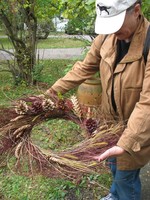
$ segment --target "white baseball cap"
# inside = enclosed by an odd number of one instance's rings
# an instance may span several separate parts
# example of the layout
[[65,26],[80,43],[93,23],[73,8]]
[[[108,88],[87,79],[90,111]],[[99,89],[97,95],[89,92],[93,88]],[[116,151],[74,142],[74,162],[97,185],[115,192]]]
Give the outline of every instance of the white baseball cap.
[[121,27],[123,24],[125,18],[126,12],[126,10],[134,4],[137,0],[96,0],[96,13],[97,15],[95,23],[95,32],[98,34],[109,34],[117,32]]

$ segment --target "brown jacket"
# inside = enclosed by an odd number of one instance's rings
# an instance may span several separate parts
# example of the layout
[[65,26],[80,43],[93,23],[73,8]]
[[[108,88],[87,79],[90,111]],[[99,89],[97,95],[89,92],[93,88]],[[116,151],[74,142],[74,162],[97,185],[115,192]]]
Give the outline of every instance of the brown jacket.
[[[88,78],[90,78],[93,74],[99,70],[100,72],[102,87],[102,106],[104,113],[109,115],[113,118],[117,117],[121,120],[128,120],[127,126],[117,144],[128,152],[117,158],[119,169],[126,170],[139,168],[145,165],[150,159],[150,52],[148,55],[146,66],[145,65],[143,55],[142,56],[145,37],[150,23],[142,16],[141,17],[139,25],[133,37],[127,54],[120,62],[113,71],[117,50],[116,45],[117,39],[114,34],[109,35],[105,40],[103,35],[97,36],[83,62],[77,62],[66,76],[56,82],[52,87],[53,90],[64,93],[78,85]],[[114,81],[114,96],[117,109],[117,114],[113,109],[111,97],[112,85],[112,81]]]

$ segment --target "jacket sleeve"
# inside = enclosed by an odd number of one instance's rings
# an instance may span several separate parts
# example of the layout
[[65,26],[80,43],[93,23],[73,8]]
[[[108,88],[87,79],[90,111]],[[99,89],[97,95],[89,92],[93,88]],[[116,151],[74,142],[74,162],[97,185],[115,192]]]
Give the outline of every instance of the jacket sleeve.
[[[138,160],[138,162],[142,162],[142,164],[144,160],[145,164],[150,158],[150,50],[149,52],[145,70],[145,74],[143,84],[142,90],[140,94],[140,97],[139,102],[137,102],[133,111],[128,121],[127,126],[117,144],[117,145],[121,147],[131,154],[132,156]],[[149,157],[144,156],[144,155],[148,155],[149,153]]]
[[104,36],[97,36],[93,42],[90,49],[85,58],[82,62],[80,61],[76,62],[71,70],[62,78],[55,82],[55,83],[51,88],[55,91],[59,92],[64,93],[74,88],[96,73],[99,69],[100,57],[100,47],[104,38]]

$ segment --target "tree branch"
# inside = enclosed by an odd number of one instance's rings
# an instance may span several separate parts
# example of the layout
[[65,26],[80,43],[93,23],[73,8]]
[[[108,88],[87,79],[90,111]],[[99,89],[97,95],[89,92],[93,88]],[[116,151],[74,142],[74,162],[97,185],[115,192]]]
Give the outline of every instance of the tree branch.
[[0,18],[1,18],[9,33],[8,36],[11,40],[13,44],[15,49],[17,49],[18,46],[14,43],[16,42],[20,43],[23,48],[25,48],[26,47],[24,43],[23,44],[22,40],[18,39],[13,33],[12,25],[11,24],[8,18],[5,14],[3,10],[1,8],[0,14]]
[[14,53],[13,53],[8,50],[2,48],[2,50],[0,47],[0,51],[3,51],[13,56],[14,56]]

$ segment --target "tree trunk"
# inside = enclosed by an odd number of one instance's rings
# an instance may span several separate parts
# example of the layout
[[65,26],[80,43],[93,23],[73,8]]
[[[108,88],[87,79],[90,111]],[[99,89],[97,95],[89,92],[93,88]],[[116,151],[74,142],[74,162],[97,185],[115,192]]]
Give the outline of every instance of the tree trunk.
[[[0,18],[5,26],[7,33],[7,34],[11,41],[13,45],[14,49],[14,58],[16,61],[17,66],[14,67],[13,72],[13,76],[15,80],[15,84],[18,84],[23,82],[27,84],[28,85],[33,84],[33,73],[34,67],[36,64],[36,54],[37,44],[36,38],[37,24],[37,20],[34,14],[34,0],[25,0],[24,3],[28,3],[29,6],[24,6],[24,4],[17,1],[16,2],[15,6],[19,6],[16,8],[18,9],[16,15],[14,15],[13,10],[13,6],[12,8],[10,4],[7,8],[11,8],[7,14],[4,10],[0,9]],[[24,26],[25,24],[26,28],[25,30]]]

